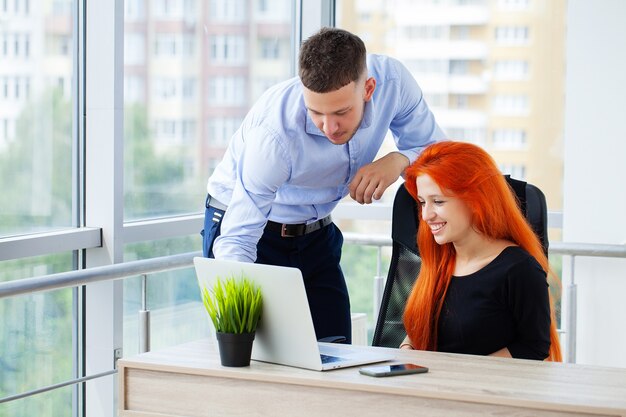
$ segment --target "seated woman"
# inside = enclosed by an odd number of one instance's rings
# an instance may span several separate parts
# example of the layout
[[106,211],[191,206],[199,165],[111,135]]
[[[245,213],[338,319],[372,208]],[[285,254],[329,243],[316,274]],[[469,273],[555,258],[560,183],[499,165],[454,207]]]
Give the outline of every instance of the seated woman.
[[406,171],[406,188],[417,201],[420,215],[417,241],[422,260],[421,269],[405,308],[404,323],[408,335],[400,347],[404,348],[531,359],[561,361],[561,353],[546,279],[550,269],[540,242],[518,208],[514,195],[491,157],[478,146],[460,142],[440,142],[429,146]]

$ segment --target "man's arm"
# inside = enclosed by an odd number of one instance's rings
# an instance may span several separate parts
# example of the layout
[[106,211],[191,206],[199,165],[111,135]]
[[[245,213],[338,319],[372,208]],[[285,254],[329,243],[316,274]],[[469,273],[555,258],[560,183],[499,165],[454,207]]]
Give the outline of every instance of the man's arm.
[[246,140],[245,147],[241,152],[237,165],[236,180],[231,199],[221,225],[221,234],[216,240],[213,250],[216,258],[220,259],[252,262],[256,261],[256,246],[261,236],[278,189],[288,179],[290,172],[290,164],[288,155],[275,136],[262,127],[255,127],[246,131]]
[[396,181],[409,165],[409,158],[398,152],[391,152],[385,156],[371,163],[360,168],[349,186],[350,195],[353,199],[361,204],[370,204],[374,200],[380,199],[387,188]]
[[410,73],[399,61],[389,58],[388,74],[396,74],[392,82],[387,81],[387,88],[391,88],[389,96],[394,98],[394,114],[389,127],[393,135],[398,151],[390,153],[384,157],[360,168],[349,186],[350,195],[356,201],[362,204],[368,204],[375,200],[380,199],[387,188],[398,179],[403,172],[417,157],[424,148],[436,141],[445,139],[445,135],[436,122],[434,116],[424,100],[422,91]]

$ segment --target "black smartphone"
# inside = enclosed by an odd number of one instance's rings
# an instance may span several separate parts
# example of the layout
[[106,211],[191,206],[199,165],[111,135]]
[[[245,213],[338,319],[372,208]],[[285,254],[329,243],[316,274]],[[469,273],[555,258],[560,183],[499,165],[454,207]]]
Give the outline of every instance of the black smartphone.
[[418,365],[409,363],[401,363],[403,364],[380,365],[365,367],[359,369],[360,374],[376,377],[382,377],[400,375],[419,373],[424,373],[428,372],[428,368],[423,366]]

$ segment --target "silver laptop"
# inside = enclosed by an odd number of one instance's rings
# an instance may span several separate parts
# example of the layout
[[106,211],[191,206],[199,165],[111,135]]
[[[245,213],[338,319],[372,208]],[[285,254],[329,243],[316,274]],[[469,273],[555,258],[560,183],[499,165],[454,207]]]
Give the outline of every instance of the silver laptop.
[[[217,277],[224,279],[233,275],[238,277],[244,274],[262,288],[263,300],[263,310],[253,345],[252,360],[268,362],[321,371],[389,360],[394,358],[388,355],[370,351],[364,352],[360,349],[349,345],[318,343],[316,337],[301,272],[296,268],[227,261],[196,257],[194,263],[200,288],[211,288]],[[212,322],[207,316],[207,320],[214,333]]]

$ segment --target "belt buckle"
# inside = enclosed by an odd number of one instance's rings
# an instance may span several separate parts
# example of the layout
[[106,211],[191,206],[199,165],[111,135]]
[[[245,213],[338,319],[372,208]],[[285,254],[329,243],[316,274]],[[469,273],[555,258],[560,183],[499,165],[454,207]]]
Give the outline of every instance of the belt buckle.
[[306,234],[306,225],[302,224],[281,224],[281,237],[297,237]]
[[281,234],[280,232],[281,237],[294,237],[296,236],[289,233],[288,234],[287,226],[289,225],[285,224],[281,224]]

